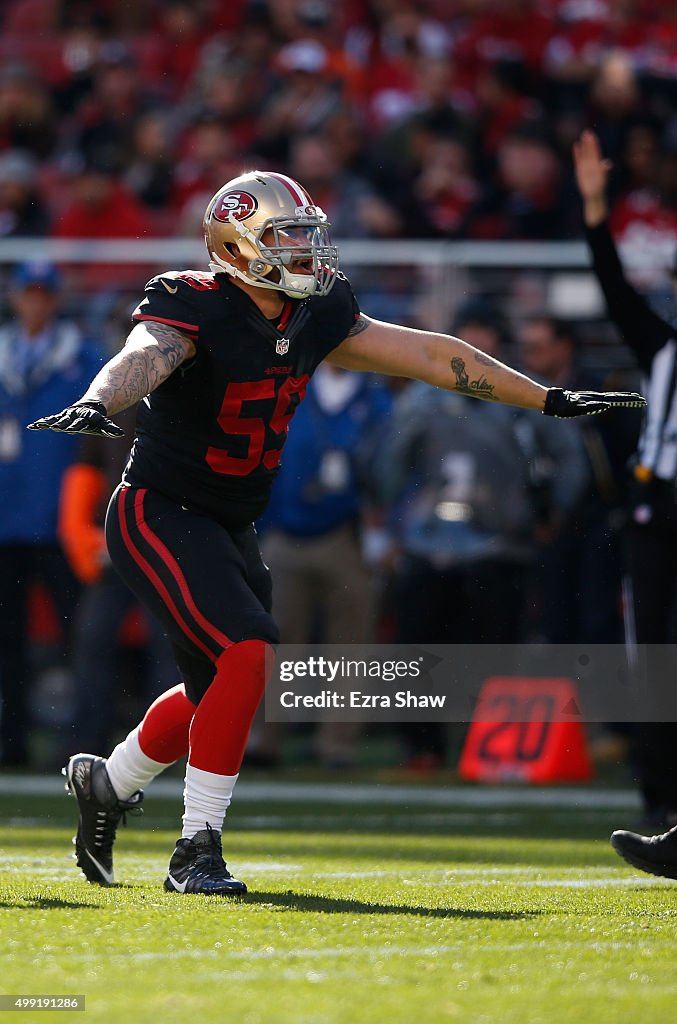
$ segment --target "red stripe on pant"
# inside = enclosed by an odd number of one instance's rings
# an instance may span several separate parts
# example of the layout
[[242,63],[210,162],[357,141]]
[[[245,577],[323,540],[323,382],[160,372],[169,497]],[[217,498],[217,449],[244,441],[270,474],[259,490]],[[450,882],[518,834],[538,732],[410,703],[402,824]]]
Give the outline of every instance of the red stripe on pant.
[[132,557],[143,573],[153,585],[180,629],[212,662],[216,662],[218,655],[213,651],[195,634],[182,615],[161,579],[147,560],[133,542],[126,521],[129,488],[123,487],[120,492],[118,511],[119,523],[123,540]]
[[134,506],[136,522],[142,536],[155,551],[166,566],[178,585],[187,609],[192,615],[196,622],[215,643],[221,649],[226,649],[233,641],[205,617],[196,606],[185,577],[178,563],[164,543],[151,529],[145,520],[144,511],[144,499],[147,491],[141,488],[136,494]]
[[252,722],[274,662],[274,649],[263,640],[246,640],[230,646],[217,660],[215,677],[195,711],[190,728],[189,764],[202,770],[221,775],[234,775],[239,772]]

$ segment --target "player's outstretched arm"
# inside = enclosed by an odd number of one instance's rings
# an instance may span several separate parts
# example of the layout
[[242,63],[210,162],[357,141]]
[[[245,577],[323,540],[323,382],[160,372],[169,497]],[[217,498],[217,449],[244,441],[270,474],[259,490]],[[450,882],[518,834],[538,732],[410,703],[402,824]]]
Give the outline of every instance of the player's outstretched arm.
[[374,320],[361,314],[348,336],[328,357],[328,361],[345,369],[369,371],[418,379],[444,389],[453,390],[477,398],[541,411],[548,415],[564,418],[601,413],[613,407],[641,407],[647,404],[641,395],[633,393],[570,392],[557,388],[547,388],[526,376],[455,337],[412,329]]
[[158,387],[183,362],[195,355],[195,345],[187,335],[167,325],[150,321],[137,324],[131,331],[123,348],[102,368],[80,400],[58,413],[46,416],[28,425],[29,429],[38,430],[49,429],[60,432],[95,434],[117,438],[125,433],[109,417],[135,404]]

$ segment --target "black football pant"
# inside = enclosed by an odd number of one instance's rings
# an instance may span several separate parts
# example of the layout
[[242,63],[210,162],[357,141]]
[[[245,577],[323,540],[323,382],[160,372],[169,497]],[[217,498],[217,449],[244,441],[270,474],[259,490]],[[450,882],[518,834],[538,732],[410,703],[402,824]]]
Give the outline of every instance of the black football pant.
[[645,676],[639,682],[643,689],[648,709],[655,706],[657,721],[643,721],[637,725],[635,736],[636,749],[635,756],[639,783],[648,813],[666,811],[677,814],[677,722],[664,720],[659,708],[667,702],[661,700],[661,691],[676,685],[676,680],[664,678],[665,670],[663,663],[672,659],[661,659],[656,646],[677,643],[677,521],[644,525],[634,524],[628,528],[626,536],[626,564],[631,585],[632,618],[628,639],[639,644],[657,645],[648,651]]
[[188,698],[197,705],[213,680],[217,659],[231,644],[257,638],[275,646],[279,641],[278,632],[270,613],[272,598],[270,574],[260,555],[256,532],[252,524],[238,531],[229,531],[207,515],[188,509],[155,491],[121,485],[113,494],[106,518],[106,539],[113,564],[125,582],[146,609],[159,620],[170,640]]

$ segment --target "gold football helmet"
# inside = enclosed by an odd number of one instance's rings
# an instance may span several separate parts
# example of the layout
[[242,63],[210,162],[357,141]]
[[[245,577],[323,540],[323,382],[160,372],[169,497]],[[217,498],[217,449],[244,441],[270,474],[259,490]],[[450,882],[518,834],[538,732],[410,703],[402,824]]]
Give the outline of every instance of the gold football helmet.
[[[209,202],[204,217],[204,229],[207,248],[216,271],[225,272],[255,286],[277,290],[296,298],[326,295],[334,284],[338,267],[338,249],[329,243],[327,217],[298,183],[285,175],[271,172],[251,171],[224,184]],[[238,255],[233,245],[248,262],[247,270],[242,270],[226,258],[224,250],[228,250],[232,258]]]

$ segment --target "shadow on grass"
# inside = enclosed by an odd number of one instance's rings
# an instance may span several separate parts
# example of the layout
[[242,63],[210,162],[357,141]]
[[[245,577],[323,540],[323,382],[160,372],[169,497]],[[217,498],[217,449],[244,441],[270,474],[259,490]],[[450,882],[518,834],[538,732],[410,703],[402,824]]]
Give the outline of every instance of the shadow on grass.
[[96,903],[89,903],[82,901],[72,901],[52,897],[40,896],[24,897],[17,902],[4,900],[0,900],[0,908],[15,910],[58,910],[103,909],[103,905]]
[[541,911],[488,911],[448,908],[433,908],[422,906],[374,903],[351,899],[325,897],[288,891],[284,893],[274,892],[262,892],[248,893],[240,902],[270,905],[286,910],[308,913],[353,914],[377,914],[408,915],[438,918],[451,918],[489,920],[525,920],[541,915]]

